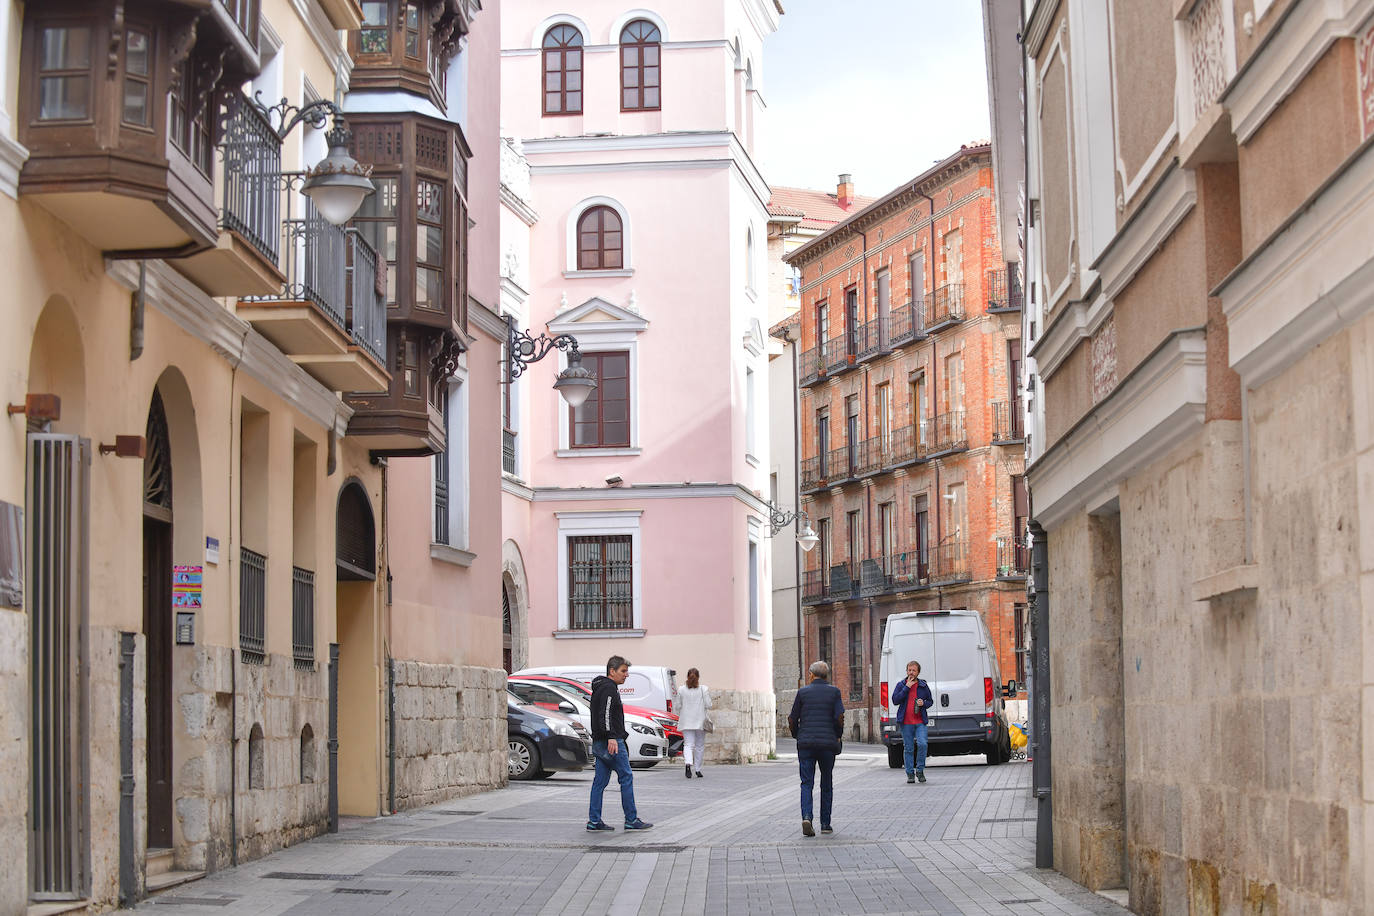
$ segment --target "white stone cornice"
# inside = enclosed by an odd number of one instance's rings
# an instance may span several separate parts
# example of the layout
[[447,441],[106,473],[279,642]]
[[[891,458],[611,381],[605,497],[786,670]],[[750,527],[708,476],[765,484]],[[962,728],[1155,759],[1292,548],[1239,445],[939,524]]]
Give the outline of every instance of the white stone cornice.
[[1206,347],[1205,328],[1176,330],[1102,401],[1031,464],[1025,473],[1032,489],[1036,519],[1049,530],[1073,514],[1091,509],[1121,481],[1166,454],[1202,428],[1206,401]]
[[0,132],[0,191],[17,200],[18,194],[17,185],[20,173],[29,154],[27,149],[15,140]]
[[[275,392],[309,419],[341,436],[345,435],[353,409],[309,375],[248,324],[162,261],[147,261],[146,266],[145,291],[146,303],[164,313],[186,332],[207,344],[233,367],[240,368]],[[116,282],[133,292],[139,287],[139,264],[130,260],[111,260],[106,262],[108,275]]]
[[501,484],[503,492],[529,502],[534,500],[534,490],[526,483],[513,475],[503,472]]
[[1100,275],[1104,295],[1113,301],[1148,262],[1193,208],[1197,199],[1195,171],[1180,168],[1176,160],[1171,163],[1140,206],[1116,233],[1090,268]]
[[1246,143],[1297,86],[1335,40],[1354,34],[1361,24],[1374,15],[1374,0],[1299,0],[1283,13],[1282,21],[1273,28],[1220,97],[1230,115],[1237,142]]
[[1374,310],[1374,139],[1367,141],[1347,163],[1295,212],[1295,216],[1256,248],[1213,292],[1221,298],[1227,320],[1230,364],[1240,375],[1244,386],[1254,387],[1274,376],[1327,337]]
[[501,184],[499,193],[500,202],[510,210],[514,215],[528,226],[533,226],[539,219],[538,213],[504,184]]
[[502,317],[474,299],[469,298],[469,321],[472,326],[486,334],[493,339],[504,344],[507,339],[508,328]]
[[637,484],[612,488],[604,487],[571,488],[555,487],[533,487],[533,498],[534,502],[621,501],[636,501],[646,499],[733,498],[745,503],[752,509],[767,514],[767,504],[752,491],[739,484],[697,483],[665,484]]
[[709,148],[730,146],[734,135],[732,131],[688,131],[684,132],[613,136],[583,136],[523,139],[522,144],[527,159],[557,153],[582,153],[633,150]]

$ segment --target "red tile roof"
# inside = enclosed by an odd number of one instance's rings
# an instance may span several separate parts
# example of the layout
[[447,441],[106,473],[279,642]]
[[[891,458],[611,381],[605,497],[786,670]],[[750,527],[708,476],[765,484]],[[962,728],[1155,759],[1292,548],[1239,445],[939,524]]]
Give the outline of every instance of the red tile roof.
[[854,214],[876,199],[872,197],[857,195],[847,208],[840,207],[835,193],[815,190],[774,186],[768,206],[770,214],[782,216],[803,216],[799,225],[803,228],[824,231]]

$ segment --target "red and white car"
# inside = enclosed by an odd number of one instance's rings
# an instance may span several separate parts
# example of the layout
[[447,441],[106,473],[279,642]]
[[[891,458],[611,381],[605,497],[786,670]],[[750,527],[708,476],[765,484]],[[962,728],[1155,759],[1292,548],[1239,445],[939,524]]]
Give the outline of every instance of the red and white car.
[[[648,719],[662,729],[667,745],[665,757],[670,758],[682,753],[683,737],[677,725],[679,716],[659,710],[624,704],[624,711],[627,717],[632,716]],[[575,679],[543,674],[518,674],[508,677],[508,684],[514,692],[517,683],[541,684],[562,692],[571,692],[589,706],[591,699],[591,689],[585,684]],[[636,760],[633,752],[634,744],[632,735],[632,764],[643,767],[651,766],[658,761],[643,758]],[[522,696],[524,691],[515,691]]]

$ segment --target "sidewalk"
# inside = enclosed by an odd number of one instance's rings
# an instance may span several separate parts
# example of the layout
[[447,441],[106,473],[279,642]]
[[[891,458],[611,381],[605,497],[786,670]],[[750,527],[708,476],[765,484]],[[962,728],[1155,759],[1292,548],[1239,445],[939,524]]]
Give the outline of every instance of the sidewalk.
[[[462,914],[860,914],[1125,914],[1125,910],[1052,873],[1034,869],[1033,864],[1034,810],[1025,762],[986,768],[975,757],[931,761],[926,784],[907,785],[902,771],[889,769],[883,748],[849,746],[836,767],[835,834],[807,839],[801,835],[796,769],[789,742],[779,741],[779,760],[755,765],[708,767],[704,778],[687,781],[678,765],[635,772],[639,813],[657,825],[649,832],[589,834],[584,829],[591,772],[564,774],[389,817],[349,822],[338,835],[319,838],[143,902],[139,910],[157,914]],[[614,782],[606,791],[606,822],[622,824]]]

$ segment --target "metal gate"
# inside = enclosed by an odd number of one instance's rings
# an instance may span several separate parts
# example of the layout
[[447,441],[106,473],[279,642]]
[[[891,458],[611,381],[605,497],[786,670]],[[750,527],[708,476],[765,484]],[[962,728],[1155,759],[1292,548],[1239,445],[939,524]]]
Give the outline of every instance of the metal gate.
[[88,831],[86,711],[87,707],[86,578],[89,506],[87,484],[90,455],[89,441],[71,435],[28,434],[27,501],[29,574],[28,609],[30,632],[30,739],[29,884],[31,900],[79,899],[86,896]]

